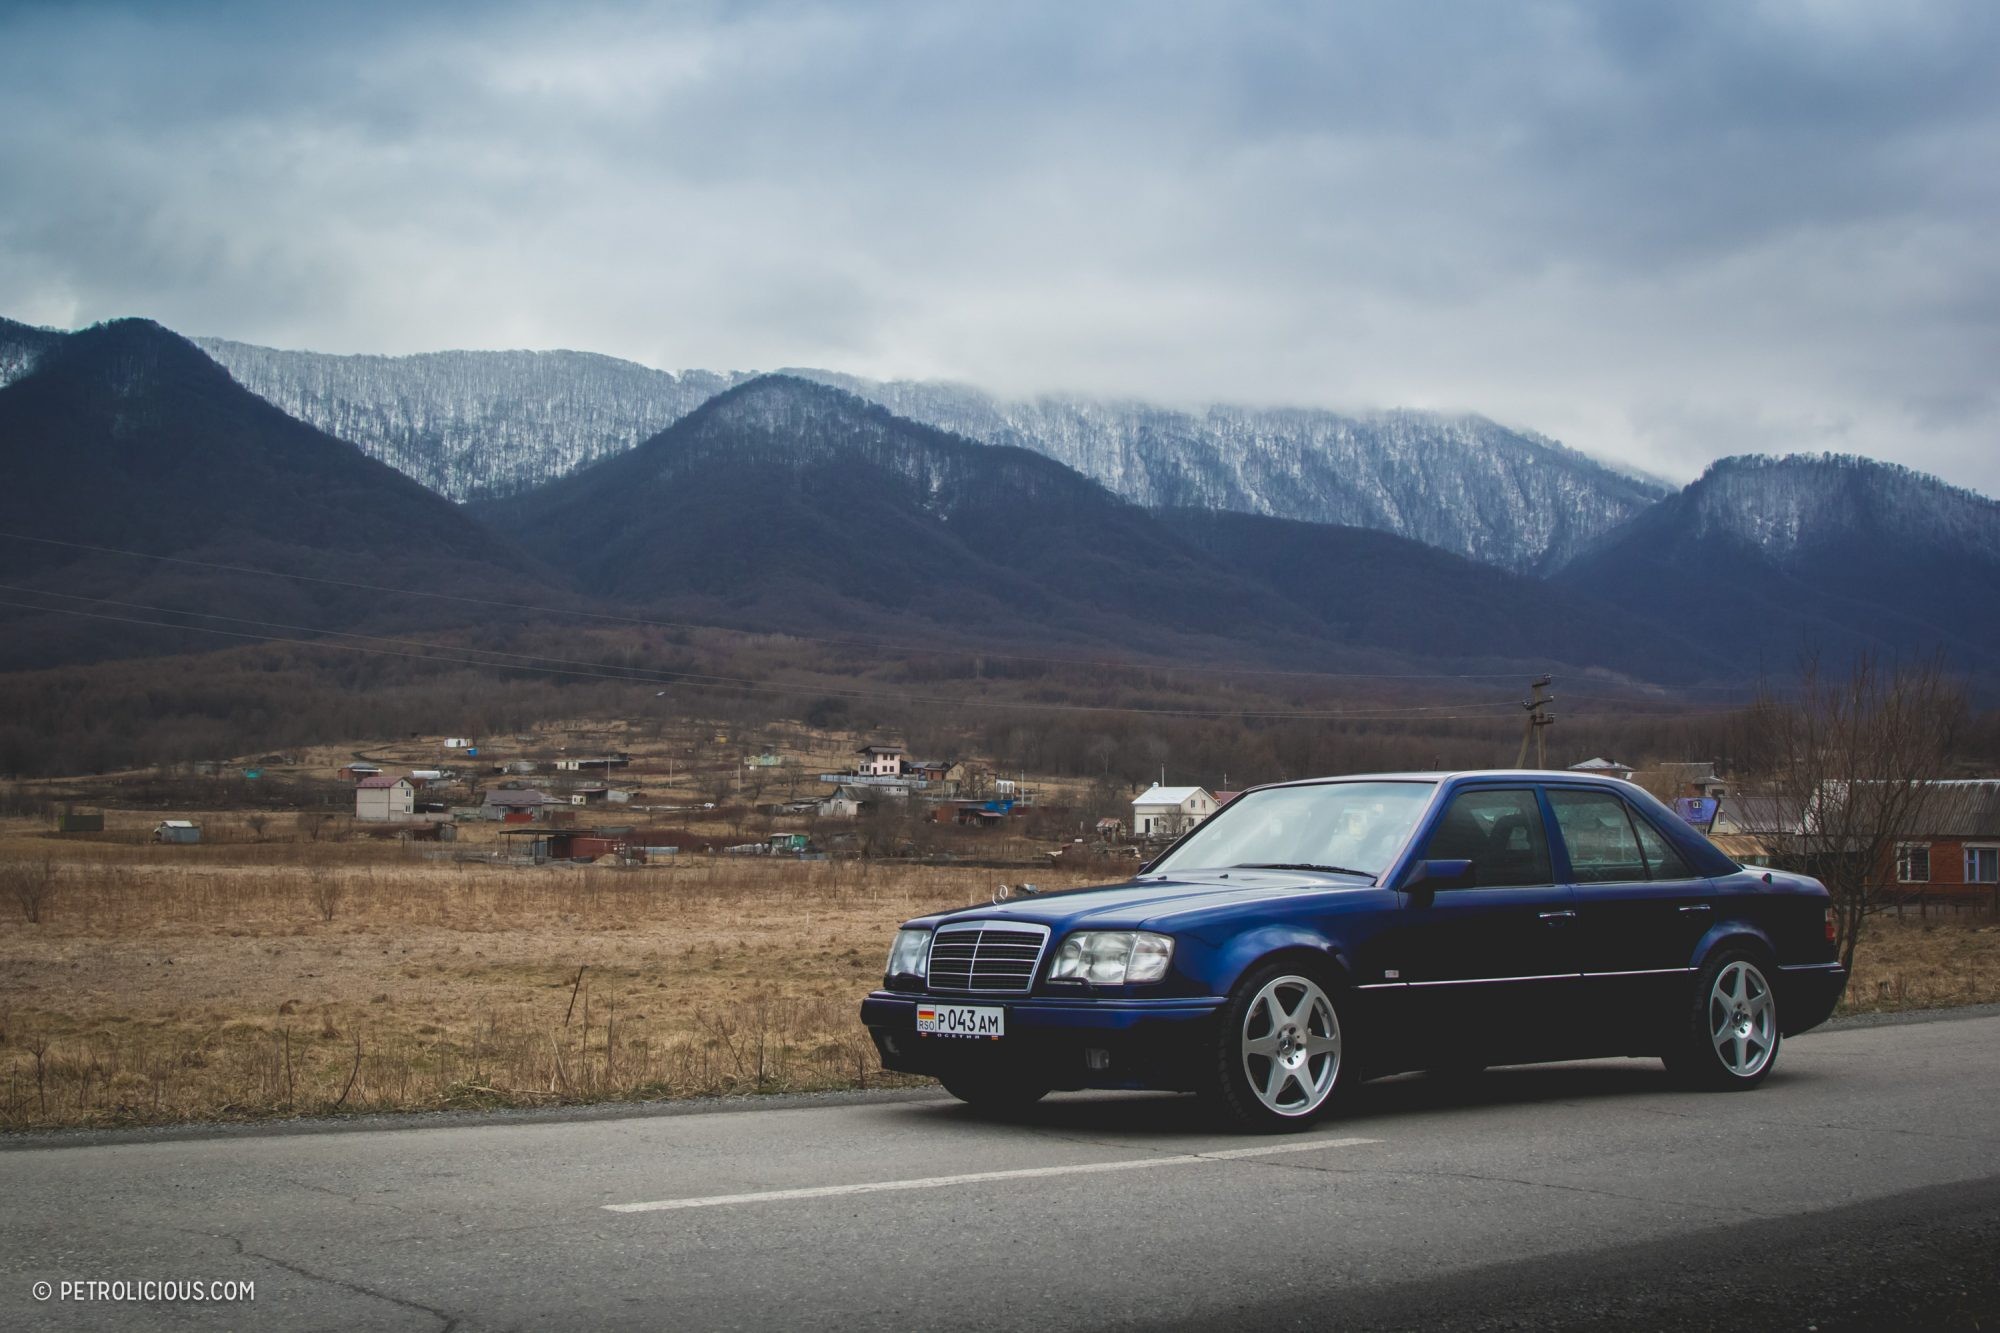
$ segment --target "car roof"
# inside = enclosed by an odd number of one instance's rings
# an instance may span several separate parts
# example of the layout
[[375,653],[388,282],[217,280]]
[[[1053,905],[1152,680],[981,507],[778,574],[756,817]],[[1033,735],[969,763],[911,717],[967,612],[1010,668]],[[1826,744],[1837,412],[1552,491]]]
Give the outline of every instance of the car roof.
[[1389,781],[1441,783],[1480,779],[1508,779],[1543,782],[1558,780],[1568,783],[1601,786],[1616,790],[1632,790],[1635,784],[1619,779],[1566,769],[1496,769],[1388,772],[1323,776],[1262,785],[1249,790],[1262,790],[1273,787],[1294,787],[1338,782]]

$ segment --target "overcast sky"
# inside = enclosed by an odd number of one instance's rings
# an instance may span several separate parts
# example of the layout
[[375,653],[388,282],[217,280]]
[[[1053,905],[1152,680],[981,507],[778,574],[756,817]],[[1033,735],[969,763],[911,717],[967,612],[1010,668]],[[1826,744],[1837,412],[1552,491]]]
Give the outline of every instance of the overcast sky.
[[1473,410],[1681,480],[1729,452],[1835,449],[1894,459],[2000,494],[2000,4],[1799,2],[1350,5],[1031,3],[548,5],[45,4],[0,0],[0,315],[66,327],[136,313],[185,332],[338,352],[573,346],[673,369],[817,365],[876,377],[954,377],[1007,393],[1066,390],[1167,400]]

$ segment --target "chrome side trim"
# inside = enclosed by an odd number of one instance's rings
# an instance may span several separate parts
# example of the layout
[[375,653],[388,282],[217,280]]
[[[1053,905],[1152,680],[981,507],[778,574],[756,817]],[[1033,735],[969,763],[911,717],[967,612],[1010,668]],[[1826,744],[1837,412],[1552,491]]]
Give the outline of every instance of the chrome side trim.
[[1621,971],[1591,972],[1582,974],[1586,979],[1660,975],[1683,975],[1697,971],[1692,967],[1675,967],[1671,968],[1642,969]]
[[[1402,987],[1430,987],[1460,985],[1476,985],[1574,979],[1590,979],[1658,975],[1684,975],[1698,970],[1690,967],[1603,972],[1548,974],[1526,976],[1372,983],[1354,986],[1355,990],[1384,989]],[[1815,964],[1809,966],[1822,967],[1826,965]]]
[[1467,979],[1410,981],[1402,984],[1413,987],[1424,987],[1542,981],[1578,979],[1582,974],[1576,973],[1555,974]]

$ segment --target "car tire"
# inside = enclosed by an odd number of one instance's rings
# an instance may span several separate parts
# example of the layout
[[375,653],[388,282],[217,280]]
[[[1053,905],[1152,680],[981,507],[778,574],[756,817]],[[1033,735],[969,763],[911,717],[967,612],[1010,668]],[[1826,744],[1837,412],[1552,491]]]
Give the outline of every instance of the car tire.
[[1052,1090],[1049,1085],[1000,1074],[967,1071],[938,1076],[939,1081],[952,1096],[981,1112],[997,1115],[1017,1113],[1037,1103]]
[[1776,998],[1765,962],[1757,953],[1742,948],[1724,948],[1710,955],[1697,972],[1671,1046],[1663,1058],[1669,1072],[1689,1086],[1708,1090],[1745,1091],[1760,1085],[1775,1064],[1782,1041]]
[[1339,988],[1315,969],[1289,961],[1255,968],[1238,983],[1221,1011],[1203,1093],[1226,1128],[1250,1132],[1294,1132],[1306,1129],[1333,1110],[1351,1085],[1351,1031]]

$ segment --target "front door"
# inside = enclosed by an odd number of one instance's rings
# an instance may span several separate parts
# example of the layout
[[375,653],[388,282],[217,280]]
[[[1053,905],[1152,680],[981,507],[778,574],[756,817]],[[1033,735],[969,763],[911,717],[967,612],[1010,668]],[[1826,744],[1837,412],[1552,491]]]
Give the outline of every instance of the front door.
[[1581,968],[1572,890],[1555,879],[1542,806],[1532,786],[1469,788],[1456,793],[1429,832],[1422,859],[1472,861],[1474,885],[1409,895],[1403,908],[1406,930],[1398,931],[1413,1034],[1443,1062],[1500,1063],[1561,1055],[1572,1030]]

